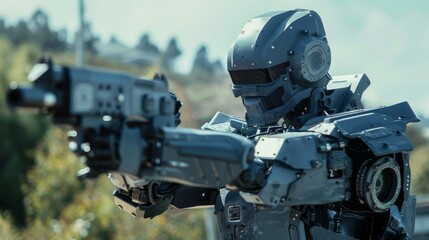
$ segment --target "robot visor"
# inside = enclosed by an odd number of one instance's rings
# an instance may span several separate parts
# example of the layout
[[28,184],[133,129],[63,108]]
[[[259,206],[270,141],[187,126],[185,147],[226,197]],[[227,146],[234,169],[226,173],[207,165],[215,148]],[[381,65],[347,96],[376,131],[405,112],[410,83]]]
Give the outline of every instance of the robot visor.
[[286,69],[289,65],[288,63],[284,63],[269,68],[259,69],[253,69],[239,70],[229,71],[232,80],[235,85],[252,84],[264,84],[272,82],[279,78],[282,74],[286,73]]

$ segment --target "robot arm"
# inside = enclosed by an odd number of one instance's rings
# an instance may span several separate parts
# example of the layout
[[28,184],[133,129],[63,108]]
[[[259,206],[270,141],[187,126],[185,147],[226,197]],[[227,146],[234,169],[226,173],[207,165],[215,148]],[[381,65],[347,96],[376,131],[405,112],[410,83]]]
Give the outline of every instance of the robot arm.
[[253,160],[254,148],[253,142],[239,135],[204,131],[191,129],[166,127],[161,129],[154,138],[142,136],[142,128],[128,129],[123,130],[118,153],[121,160],[116,171],[138,177],[142,177],[146,179],[150,179],[154,178],[158,180],[173,182],[195,187],[212,188],[222,187],[229,183]]
[[198,206],[213,205],[218,189],[227,185],[237,189],[247,189],[262,186],[265,176],[262,168],[256,168],[253,162],[254,154],[254,143],[246,138],[235,134],[222,133],[179,128],[163,128],[159,136],[144,148],[142,138],[139,129],[123,131],[123,135],[119,150],[119,154],[121,161],[117,170],[110,173],[110,180],[119,188],[114,194],[116,205],[135,216],[152,217],[161,213],[171,206],[182,209]]

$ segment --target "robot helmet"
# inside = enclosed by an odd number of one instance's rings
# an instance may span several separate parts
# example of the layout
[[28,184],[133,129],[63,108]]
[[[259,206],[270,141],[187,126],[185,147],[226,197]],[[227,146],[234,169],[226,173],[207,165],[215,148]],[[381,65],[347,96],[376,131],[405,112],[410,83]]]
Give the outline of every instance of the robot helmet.
[[315,11],[297,9],[292,11],[268,13],[249,20],[239,35],[228,55],[227,67],[233,82],[233,92],[236,97],[241,96],[246,109],[246,121],[253,126],[264,126],[276,123],[300,103],[310,97],[313,89],[326,85],[330,78],[328,72],[331,61],[331,53],[327,41],[323,25],[319,16]]

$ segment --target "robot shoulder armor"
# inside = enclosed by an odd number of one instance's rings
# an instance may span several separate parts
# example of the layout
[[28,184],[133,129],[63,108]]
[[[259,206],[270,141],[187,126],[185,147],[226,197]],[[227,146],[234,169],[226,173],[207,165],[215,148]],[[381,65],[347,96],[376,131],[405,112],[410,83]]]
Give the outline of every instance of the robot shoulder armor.
[[326,87],[328,95],[327,94],[325,103],[328,104],[327,108],[334,109],[336,113],[341,112],[359,109],[362,109],[363,107],[361,100],[362,94],[367,88],[370,84],[369,78],[364,74],[354,74],[350,75],[333,76],[332,80],[330,80]]
[[405,134],[406,125],[411,122],[418,122],[419,120],[407,102],[403,102],[394,105],[372,109],[364,110],[358,110],[340,113],[331,115],[318,120],[318,123],[315,119],[303,126],[302,130],[306,131],[315,132],[331,136],[346,141],[353,139],[359,139],[363,141],[373,153],[377,156],[404,151],[411,151],[413,146]]
[[287,132],[285,133],[262,136],[258,141],[255,147],[255,157],[264,160],[276,160],[282,162],[295,169],[310,169],[314,168],[315,160],[323,158],[320,154],[320,144],[321,146],[320,138],[321,134],[312,132]]

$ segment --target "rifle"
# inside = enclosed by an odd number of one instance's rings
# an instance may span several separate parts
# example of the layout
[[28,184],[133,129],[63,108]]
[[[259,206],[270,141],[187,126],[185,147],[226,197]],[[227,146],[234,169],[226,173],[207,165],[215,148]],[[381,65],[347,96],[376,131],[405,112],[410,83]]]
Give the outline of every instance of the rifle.
[[142,126],[147,131],[154,131],[161,127],[175,127],[175,111],[180,105],[175,96],[169,92],[166,80],[157,76],[152,80],[134,77],[124,73],[119,73],[89,69],[53,65],[51,61],[43,60],[34,66],[27,77],[32,83],[32,87],[23,87],[12,83],[7,96],[7,103],[13,108],[28,108],[37,109],[42,113],[52,115],[52,123],[70,125],[75,129],[67,133],[71,143],[71,150],[80,156],[86,156],[88,168],[79,172],[79,178],[95,177],[104,172],[116,169],[119,165],[119,160],[116,152],[119,143],[119,139],[128,126]]
[[[246,138],[236,134],[180,128],[176,128],[180,120],[179,110],[181,106],[175,95],[169,92],[166,79],[158,75],[153,80],[134,77],[127,74],[108,71],[55,65],[50,61],[42,61],[33,67],[29,74],[30,87],[23,87],[12,83],[7,96],[7,103],[13,108],[25,108],[36,109],[45,114],[51,115],[53,124],[64,124],[72,126],[73,130],[68,132],[71,150],[79,156],[85,156],[87,167],[78,172],[79,179],[92,178],[108,172],[111,181],[118,189],[114,194],[116,204],[136,217],[146,211],[145,217],[151,217],[164,211],[171,202],[171,198],[159,204],[153,204],[157,194],[164,199],[177,191],[177,184],[190,185],[190,193],[197,189],[216,189],[232,182],[254,159],[254,143]],[[197,191],[198,199],[187,199],[189,194],[181,194],[184,199],[177,198],[177,205],[183,206],[196,205],[205,202],[198,198],[206,195]],[[153,189],[152,179],[175,184],[159,184]],[[141,210],[142,205],[150,207],[155,205],[155,210]],[[214,204],[211,198],[206,204]]]

